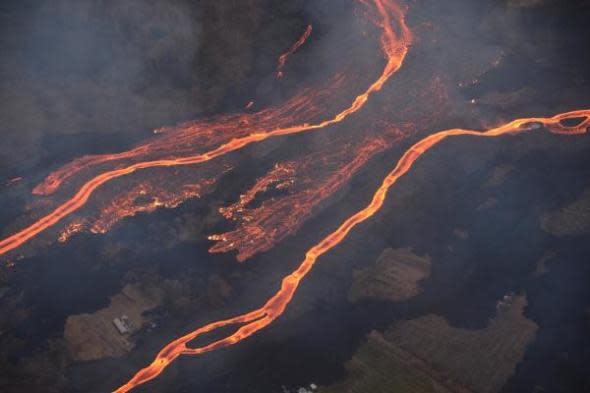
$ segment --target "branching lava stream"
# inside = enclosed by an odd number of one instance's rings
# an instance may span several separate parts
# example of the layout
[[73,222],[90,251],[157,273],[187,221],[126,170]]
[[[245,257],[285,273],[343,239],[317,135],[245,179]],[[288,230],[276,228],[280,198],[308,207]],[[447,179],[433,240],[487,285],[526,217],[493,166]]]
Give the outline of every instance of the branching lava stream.
[[[175,136],[162,137],[163,143],[145,144],[125,152],[95,156],[85,156],[51,174],[32,191],[37,195],[49,195],[58,189],[64,180],[83,170],[123,159],[134,159],[118,166],[100,167],[84,180],[73,196],[26,228],[0,241],[0,256],[10,252],[85,206],[96,190],[110,181],[149,168],[183,167],[207,162],[266,139],[322,129],[340,123],[363,108],[373,94],[379,92],[390,78],[401,68],[414,38],[405,21],[405,8],[398,5],[396,0],[356,0],[367,9],[366,18],[380,28],[380,45],[385,57],[385,64],[378,77],[365,90],[355,90],[356,97],[337,112],[333,110],[319,120],[302,119],[307,101],[313,98],[313,89],[307,90],[302,97],[268,112],[258,111],[263,127],[243,126],[244,117],[236,115],[199,123],[194,128],[199,132],[216,136],[199,146],[199,151],[193,149],[202,140],[194,137],[189,129],[184,135],[178,150],[166,150],[170,142],[174,148]],[[283,278],[279,288],[261,307],[234,317],[209,323],[170,342],[158,353],[152,363],[140,370],[126,383],[114,391],[127,392],[158,377],[172,362],[182,355],[198,355],[239,343],[268,326],[283,314],[296,292],[301,282],[313,268],[318,259],[341,243],[353,228],[375,215],[382,207],[389,191],[412,167],[421,156],[446,138],[459,136],[494,137],[545,130],[554,134],[575,135],[587,133],[590,126],[590,108],[558,114],[552,117],[534,117],[518,119],[485,131],[456,128],[441,131],[423,138],[406,150],[392,170],[387,174],[367,205],[347,218],[332,232],[306,251],[303,259],[295,270]],[[286,188],[292,183],[297,168],[305,163],[287,162],[274,168],[235,203],[221,210],[226,219],[236,219],[257,196],[272,186],[277,189]],[[387,149],[390,145],[387,140],[366,138],[365,150],[349,149],[348,154],[352,156],[348,164],[324,179],[332,179],[324,183],[326,198],[347,180],[377,152]],[[211,239],[220,241],[210,252],[223,252],[239,249],[238,259],[243,260],[270,248],[275,241],[265,231],[259,231],[256,236],[248,237],[232,234],[212,235]],[[121,205],[129,216],[140,210],[134,204],[125,200],[114,204],[112,217],[107,214],[96,232],[109,228],[120,216]],[[300,48],[309,38],[313,26],[309,26],[288,51],[279,57],[276,77],[280,80],[288,57]],[[190,343],[207,333],[214,332],[226,327],[233,327],[234,331],[199,347],[189,347]],[[185,191],[188,195],[198,195],[217,180],[216,175],[201,180]],[[73,221],[60,236],[60,241],[65,241],[83,226],[83,222]],[[143,207],[143,211],[150,211],[164,203],[157,198]],[[148,194],[149,189],[142,185],[128,191],[134,195]],[[175,206],[185,200],[180,196],[166,200],[168,205]],[[256,246],[240,249],[240,242],[245,239]],[[257,217],[262,220],[275,215],[275,210],[269,209],[266,216]],[[309,200],[319,199],[320,193],[310,193]],[[277,240],[287,232],[275,231]],[[288,230],[296,230],[301,221]],[[285,199],[281,202],[288,205],[291,200]],[[251,228],[243,224],[245,233]],[[258,222],[253,218],[253,227]]]
[[[192,165],[205,162],[242,148],[252,143],[259,142],[272,137],[282,136],[320,129],[339,123],[362,108],[372,94],[381,90],[384,85],[395,72],[399,70],[405,58],[412,40],[412,35],[405,21],[404,11],[394,2],[390,0],[375,0],[375,10],[380,17],[379,25],[382,29],[381,40],[381,46],[387,61],[381,75],[364,92],[356,97],[350,106],[338,113],[333,118],[313,124],[306,123],[288,127],[256,132],[246,136],[233,139],[205,153],[187,157],[155,160],[138,162],[129,166],[104,172],[96,176],[84,184],[75,195],[52,212],[21,231],[0,241],[0,256],[16,248],[84,206],[94,191],[109,181],[147,168]],[[132,150],[128,153],[123,153],[124,156],[136,154],[136,150]],[[111,155],[108,159],[120,158],[120,155]],[[360,3],[369,6],[364,0]]]
[[[482,132],[464,129],[452,129],[438,132],[419,141],[406,151],[393,169],[385,178],[368,205],[348,218],[335,230],[307,251],[304,259],[297,269],[283,279],[280,289],[261,307],[248,313],[206,325],[171,342],[161,350],[151,364],[137,373],[131,380],[116,390],[117,393],[127,392],[134,388],[155,378],[172,362],[181,355],[199,355],[216,349],[233,345],[247,338],[270,324],[282,314],[293,297],[302,279],[309,273],[319,257],[338,245],[354,227],[370,218],[382,207],[389,190],[399,179],[410,170],[415,161],[430,149],[446,138],[458,136],[496,137],[504,135],[527,132],[545,127],[551,132],[557,134],[573,135],[586,133],[590,125],[590,109],[563,113],[550,118],[530,118],[518,119],[498,127]],[[196,348],[189,348],[189,343],[204,334],[231,325],[240,326],[235,333],[206,345]],[[578,121],[574,126],[565,126],[564,121]]]

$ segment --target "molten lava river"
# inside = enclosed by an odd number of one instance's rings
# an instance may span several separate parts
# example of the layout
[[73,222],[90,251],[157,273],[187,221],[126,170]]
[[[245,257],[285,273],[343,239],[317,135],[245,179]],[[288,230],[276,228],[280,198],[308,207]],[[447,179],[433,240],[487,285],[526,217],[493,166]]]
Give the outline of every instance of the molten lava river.
[[[479,129],[453,128],[437,131],[436,127],[456,120],[444,120],[451,109],[448,77],[436,71],[436,64],[420,65],[412,56],[432,43],[433,25],[412,16],[413,6],[394,0],[356,0],[354,10],[360,40],[371,43],[358,59],[346,52],[355,48],[335,48],[333,55],[342,57],[340,69],[307,87],[302,87],[280,104],[258,110],[252,100],[242,112],[215,116],[156,130],[152,138],[126,151],[108,154],[82,156],[55,170],[33,189],[27,215],[5,230],[8,234],[0,242],[0,256],[13,267],[23,257],[54,242],[74,242],[78,232],[104,234],[125,218],[166,208],[172,209],[193,198],[203,198],[224,184],[222,178],[240,166],[243,158],[239,151],[264,155],[284,142],[303,143],[303,135],[310,136],[314,142],[298,150],[293,147],[285,158],[277,158],[269,169],[250,183],[239,197],[225,202],[217,213],[233,228],[209,234],[210,253],[235,252],[238,261],[243,262],[272,249],[275,245],[293,235],[344,188],[370,162],[397,148],[401,154],[364,207],[351,213],[330,232],[321,236],[305,251],[295,270],[283,277],[275,292],[264,304],[229,318],[214,320],[192,331],[179,332],[178,337],[163,347],[151,362],[113,390],[117,392],[127,392],[156,378],[174,362],[185,356],[194,356],[236,345],[269,326],[284,313],[301,284],[322,256],[341,244],[355,227],[373,217],[395,194],[395,183],[409,172],[417,161],[444,140],[457,137],[487,139],[519,134],[550,133],[572,138],[587,132],[590,125],[590,109],[571,109],[562,113],[500,121],[487,119]],[[273,84],[289,81],[291,60],[313,54],[319,30],[314,22],[307,25],[291,46],[287,45],[275,64]],[[471,72],[477,78],[497,66],[502,58],[501,53],[480,70]],[[258,202],[267,192],[274,195]],[[380,69],[372,69],[371,64],[378,64]],[[199,346],[191,345],[200,337]]]

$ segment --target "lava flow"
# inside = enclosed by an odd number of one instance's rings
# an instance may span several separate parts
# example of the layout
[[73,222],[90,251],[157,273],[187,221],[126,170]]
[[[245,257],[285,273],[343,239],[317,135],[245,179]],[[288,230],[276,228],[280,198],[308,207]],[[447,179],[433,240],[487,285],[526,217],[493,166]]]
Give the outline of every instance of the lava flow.
[[283,69],[286,64],[288,57],[294,53],[308,40],[311,35],[313,28],[311,24],[309,24],[305,31],[299,39],[293,44],[289,50],[281,55],[278,60],[277,73],[277,79],[282,78],[284,74]]
[[[296,232],[307,218],[313,214],[317,206],[350,180],[372,157],[390,147],[396,139],[392,136],[390,139],[374,137],[364,139],[357,143],[349,143],[340,148],[329,151],[321,150],[298,159],[278,165],[263,177],[257,180],[253,187],[240,197],[239,201],[227,207],[220,209],[220,213],[227,219],[237,221],[237,227],[230,232],[208,236],[210,240],[218,242],[208,250],[212,253],[225,252],[238,250],[237,259],[241,263],[258,253],[266,251],[287,236]],[[265,199],[259,207],[251,207],[252,202],[260,195],[270,190],[287,194],[282,197]],[[301,173],[314,173],[315,177],[305,176],[296,176]],[[293,214],[292,206],[296,206],[296,214]]]
[[[119,393],[128,391],[157,377],[173,361],[181,355],[196,355],[233,345],[247,338],[270,324],[282,314],[293,297],[302,279],[309,273],[319,257],[341,243],[353,228],[371,217],[380,210],[391,187],[405,174],[410,170],[415,161],[430,149],[446,138],[457,136],[495,137],[526,132],[546,127],[551,133],[573,135],[586,133],[590,127],[590,109],[563,113],[550,118],[530,118],[518,119],[498,127],[482,132],[464,129],[450,129],[433,134],[417,142],[404,153],[394,168],[385,178],[368,205],[348,218],[335,230],[307,251],[304,259],[295,271],[283,278],[280,289],[260,308],[232,318],[208,324],[171,342],[161,350],[151,364],[137,373],[131,380],[115,391]],[[240,326],[233,334],[198,348],[190,348],[187,344],[204,334],[228,326]],[[571,126],[564,125],[567,120],[577,123]]]
[[[26,228],[0,242],[0,256],[16,248],[79,209],[86,204],[88,200],[95,190],[111,180],[130,174],[142,169],[158,167],[168,167],[199,164],[235,151],[255,142],[259,142],[272,137],[294,134],[324,128],[339,123],[362,108],[373,93],[380,91],[389,78],[400,68],[405,58],[412,39],[412,35],[405,22],[405,13],[397,4],[389,0],[375,0],[375,10],[379,15],[382,31],[380,43],[387,61],[383,70],[378,78],[361,94],[354,99],[350,106],[338,113],[332,118],[312,124],[307,123],[264,131],[257,131],[242,137],[237,137],[207,152],[191,156],[176,158],[166,158],[147,161],[140,161],[128,166],[106,171],[96,176],[83,184],[76,194],[53,211]],[[129,152],[106,156],[108,160],[118,159],[122,157],[138,155],[146,147],[142,146]],[[42,188],[35,190],[39,193],[54,191],[59,185],[60,178],[69,175],[62,172],[57,182],[49,182],[50,187],[46,190]],[[89,162],[83,162],[83,165],[89,165]],[[363,5],[369,5],[362,0]],[[88,161],[93,161],[92,156]]]

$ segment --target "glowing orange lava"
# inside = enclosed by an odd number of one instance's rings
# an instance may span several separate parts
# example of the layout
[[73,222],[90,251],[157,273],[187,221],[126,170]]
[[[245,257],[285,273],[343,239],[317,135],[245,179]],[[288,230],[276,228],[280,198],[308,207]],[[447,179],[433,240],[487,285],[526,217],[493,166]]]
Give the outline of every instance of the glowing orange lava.
[[[242,137],[237,137],[205,153],[179,158],[167,158],[138,162],[125,167],[106,171],[96,176],[82,185],[76,194],[53,211],[26,228],[0,242],[0,256],[16,248],[79,209],[86,204],[91,195],[100,187],[111,180],[128,175],[142,169],[158,167],[168,167],[199,164],[224,155],[242,148],[252,143],[259,142],[272,137],[294,134],[324,128],[339,123],[362,108],[372,94],[381,90],[384,85],[395,72],[399,70],[405,58],[412,39],[412,35],[405,22],[405,11],[391,0],[375,0],[375,10],[378,14],[380,19],[379,25],[383,29],[380,40],[381,46],[387,61],[381,75],[361,94],[356,97],[350,106],[336,114],[333,118],[312,124],[306,123],[287,127],[255,132]],[[87,166],[93,164],[97,160],[101,162],[140,155],[139,154],[148,147],[144,145],[130,151],[117,154],[84,158],[78,163],[82,166]],[[34,190],[40,194],[53,192],[59,185],[63,178],[69,176],[68,170],[57,171],[56,177],[50,176],[47,181]],[[73,170],[79,170],[77,164]],[[364,0],[362,4],[369,5]]]
[[293,44],[289,50],[280,56],[278,60],[277,72],[277,76],[278,80],[284,76],[283,69],[286,64],[288,57],[294,53],[308,40],[311,35],[313,28],[311,24],[307,26],[305,31],[299,39]]
[[[211,323],[181,337],[166,345],[157,355],[155,359],[150,365],[136,373],[131,380],[116,390],[117,393],[126,392],[157,377],[173,361],[181,355],[196,355],[238,343],[267,326],[282,314],[293,297],[302,279],[309,273],[319,257],[338,245],[354,227],[370,218],[382,207],[389,190],[402,176],[408,172],[416,160],[435,145],[447,138],[455,136],[497,137],[502,135],[522,133],[545,127],[552,133],[559,134],[573,135],[586,133],[590,125],[590,109],[563,113],[550,118],[530,118],[518,119],[485,132],[462,129],[450,129],[433,134],[419,141],[406,151],[393,169],[385,178],[368,205],[348,218],[335,230],[307,251],[304,259],[295,271],[283,278],[280,289],[261,307],[248,313],[224,320]],[[201,335],[231,325],[240,326],[234,333],[206,345],[196,348],[191,348],[187,345]],[[563,122],[569,120],[578,120],[574,126],[566,126]]]
[[[337,149],[321,150],[296,160],[278,165],[265,176],[261,178],[244,194],[240,196],[240,201],[219,210],[225,218],[237,221],[237,227],[229,232],[209,236],[209,240],[218,241],[209,251],[214,253],[238,250],[237,259],[241,263],[258,253],[266,251],[287,236],[296,232],[307,218],[313,214],[315,208],[344,185],[374,156],[391,146],[392,141],[384,138],[366,138],[359,143],[349,143]],[[251,201],[271,188],[288,193],[280,198],[271,198],[266,200],[258,207],[250,207]],[[299,172],[316,174],[316,176],[295,177]],[[330,172],[331,167],[337,167]]]
[[[405,11],[392,0],[357,0],[376,14],[368,16],[382,29],[379,43],[387,61],[379,77],[347,107],[325,120],[304,123],[299,115],[318,112],[318,108],[308,109],[309,96],[297,97],[274,111],[261,111],[253,114],[231,115],[208,121],[191,123],[178,133],[167,136],[167,129],[156,130],[164,135],[154,143],[142,145],[122,153],[83,157],[51,174],[46,180],[34,189],[34,194],[47,195],[56,191],[65,179],[82,170],[109,162],[134,158],[128,165],[103,170],[84,183],[73,196],[28,227],[0,242],[0,256],[15,249],[84,206],[96,190],[108,182],[144,169],[186,166],[207,162],[268,138],[322,129],[341,122],[364,107],[370,96],[381,90],[384,85],[401,67],[412,41],[412,34],[405,22]],[[419,157],[446,138],[460,136],[494,137],[528,132],[544,128],[555,134],[573,135],[586,133],[590,124],[590,109],[569,112],[546,118],[537,117],[518,119],[483,132],[459,128],[442,131],[423,138],[407,150],[381,184],[366,207],[351,215],[336,229],[308,250],[296,270],[284,277],[277,292],[259,308],[231,318],[209,323],[167,344],[156,356],[152,363],[138,372],[115,392],[125,392],[156,378],[180,355],[197,355],[236,344],[265,328],[282,315],[294,296],[299,285],[311,270],[319,258],[342,242],[354,227],[375,215],[382,207],[390,188],[409,171]],[[272,188],[289,191],[294,185],[296,172],[318,160],[317,156],[309,155],[307,160],[287,162],[277,166],[262,177],[235,203],[222,209],[221,213],[227,218],[239,222],[236,231],[211,236],[218,242],[211,248],[212,253],[238,249],[238,259],[242,260],[269,247],[301,225],[301,217],[294,217],[284,232],[276,230],[270,236],[263,226],[278,228],[273,220],[282,219],[276,211],[296,200],[309,213],[317,202],[342,185],[375,154],[390,146],[391,140],[373,137],[365,139],[361,145],[335,151],[343,165],[322,178],[322,188],[311,193],[303,187],[304,197],[264,202],[275,206],[253,215],[248,206],[256,197]],[[193,184],[180,195],[172,195],[167,199],[149,198],[137,205],[136,200],[154,192],[143,185],[132,187],[103,210],[103,214],[90,229],[95,232],[104,232],[123,216],[130,216],[142,211],[151,211],[160,206],[176,206],[186,198],[199,195],[214,184],[217,176]],[[235,327],[234,332],[193,349],[188,345],[199,337],[225,327]],[[276,77],[280,79],[287,57],[305,43],[313,30],[310,24],[304,34],[279,60]],[[83,220],[70,223],[59,235],[59,240],[64,241],[90,224]],[[201,151],[195,153],[195,131],[205,142]],[[169,145],[178,147],[171,158]],[[331,158],[327,154],[320,158],[327,164]]]

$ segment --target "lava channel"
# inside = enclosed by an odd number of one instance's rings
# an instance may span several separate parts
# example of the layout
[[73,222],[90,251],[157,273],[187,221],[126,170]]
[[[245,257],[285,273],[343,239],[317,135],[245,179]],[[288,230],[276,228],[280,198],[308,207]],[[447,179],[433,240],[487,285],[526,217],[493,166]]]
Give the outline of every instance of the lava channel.
[[[412,40],[412,34],[405,21],[405,10],[392,0],[374,0],[375,10],[379,16],[379,25],[382,29],[380,42],[387,61],[380,75],[362,94],[358,95],[348,107],[338,113],[332,118],[311,124],[306,123],[287,127],[255,132],[246,136],[235,138],[205,153],[179,158],[167,158],[138,162],[128,166],[106,171],[94,177],[81,186],[75,195],[59,206],[53,211],[26,228],[0,241],[0,256],[20,246],[40,233],[53,226],[69,215],[78,210],[85,205],[95,190],[114,179],[131,174],[139,170],[148,168],[192,165],[206,162],[242,148],[250,144],[262,141],[272,137],[288,135],[321,129],[341,122],[364,107],[371,95],[381,90],[390,77],[401,68]],[[134,155],[140,152],[134,150],[121,155]],[[54,189],[60,184],[54,182],[49,189]],[[368,1],[358,0],[364,5],[369,6]],[[116,155],[108,159],[120,157]]]
[[[577,135],[586,133],[590,127],[590,109],[562,113],[550,118],[528,118],[518,119],[484,132],[457,128],[441,131],[424,138],[409,148],[402,156],[393,169],[384,179],[367,206],[346,219],[339,227],[307,251],[304,259],[295,271],[283,278],[280,288],[262,307],[236,317],[210,323],[171,342],[162,349],[151,364],[138,372],[126,383],[114,391],[118,393],[126,392],[157,377],[177,358],[182,355],[198,355],[221,348],[237,344],[269,325],[283,313],[293,297],[301,281],[311,270],[319,257],[340,244],[354,227],[375,215],[383,205],[389,190],[399,179],[409,171],[417,159],[446,138],[460,136],[493,137],[534,131],[544,127],[554,134]],[[192,348],[187,345],[200,336],[227,326],[238,326],[237,330],[232,334],[197,348]],[[569,121],[574,121],[574,125],[564,125]]]

